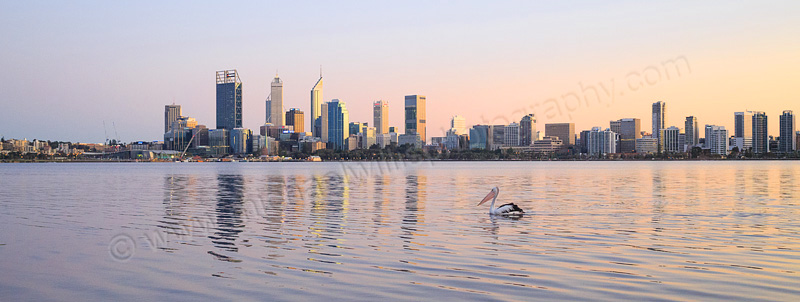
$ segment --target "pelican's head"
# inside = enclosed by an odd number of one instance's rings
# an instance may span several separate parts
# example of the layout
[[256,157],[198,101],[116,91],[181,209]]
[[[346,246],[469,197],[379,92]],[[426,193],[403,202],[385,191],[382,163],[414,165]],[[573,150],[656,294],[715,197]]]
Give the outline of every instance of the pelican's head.
[[499,193],[499,189],[498,187],[494,187],[486,196],[482,201],[481,200],[477,206],[479,206],[486,202],[495,198],[496,198]]

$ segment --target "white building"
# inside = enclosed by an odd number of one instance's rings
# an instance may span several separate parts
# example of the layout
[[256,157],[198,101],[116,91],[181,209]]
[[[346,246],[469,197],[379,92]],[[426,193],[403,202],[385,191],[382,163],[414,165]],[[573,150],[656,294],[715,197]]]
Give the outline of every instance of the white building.
[[727,155],[728,153],[729,142],[728,133],[724,126],[706,125],[705,128],[706,137],[705,140],[706,145],[712,154]]
[[669,152],[674,153],[683,151],[683,146],[680,145],[679,136],[680,132],[680,128],[673,126],[662,130],[659,136],[659,140],[661,144],[661,148],[662,152]]
[[512,123],[505,126],[504,129],[504,141],[503,146],[519,146],[520,138],[520,125],[517,123]]
[[591,156],[602,156],[608,154],[616,153],[616,143],[620,135],[608,129],[602,132],[600,127],[593,127],[591,131],[588,134],[587,140],[588,154]]

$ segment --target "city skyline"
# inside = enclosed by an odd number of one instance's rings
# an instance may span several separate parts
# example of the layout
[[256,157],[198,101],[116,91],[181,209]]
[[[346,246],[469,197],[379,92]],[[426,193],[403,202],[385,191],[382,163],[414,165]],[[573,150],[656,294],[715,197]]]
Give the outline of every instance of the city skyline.
[[[2,75],[0,134],[8,138],[34,138],[92,142],[105,141],[103,122],[116,125],[121,141],[160,140],[163,104],[181,104],[183,112],[213,129],[215,92],[209,86],[209,71],[236,68],[245,86],[243,96],[243,127],[255,129],[264,121],[265,103],[276,68],[287,85],[283,90],[284,108],[297,108],[312,115],[307,94],[319,77],[319,65],[324,66],[328,81],[325,102],[337,98],[347,100],[353,121],[371,122],[373,102],[383,99],[392,104],[402,104],[403,96],[418,93],[433,99],[428,109],[428,137],[443,136],[453,115],[464,116],[468,124],[506,124],[532,112],[540,124],[572,122],[578,130],[607,125],[608,121],[634,117],[649,126],[649,104],[660,99],[669,103],[667,125],[681,126],[684,116],[696,116],[700,122],[734,128],[730,112],[760,110],[774,117],[768,128],[770,135],[779,134],[778,116],[800,98],[792,83],[800,62],[795,54],[800,46],[800,27],[796,18],[800,5],[791,1],[771,6],[748,3],[732,6],[715,3],[678,2],[653,4],[621,3],[590,4],[581,2],[539,3],[487,6],[474,2],[453,7],[443,4],[414,5],[326,4],[309,14],[302,5],[279,3],[246,4],[238,9],[191,7],[168,3],[157,13],[122,4],[89,5],[85,3],[47,4],[7,3],[1,12],[2,32],[9,42],[0,52],[9,73]],[[214,16],[224,13],[232,16],[229,23],[242,29],[235,34],[217,25]],[[390,109],[388,125],[402,128],[403,112]],[[269,11],[274,18],[264,18],[255,11]],[[318,41],[318,47],[308,48],[308,41]],[[277,23],[284,30],[268,31]],[[339,14],[337,18],[327,17],[322,12]],[[154,21],[141,25],[142,18]]]

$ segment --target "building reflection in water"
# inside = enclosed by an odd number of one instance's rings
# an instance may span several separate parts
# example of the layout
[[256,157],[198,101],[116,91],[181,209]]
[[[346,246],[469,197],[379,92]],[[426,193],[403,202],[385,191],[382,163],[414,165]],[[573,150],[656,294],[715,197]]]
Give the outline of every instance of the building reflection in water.
[[[164,230],[165,233],[171,237],[155,238],[151,240],[176,240],[187,239],[193,232],[195,227],[202,228],[202,226],[189,223],[188,217],[192,216],[193,207],[192,188],[196,186],[196,178],[190,175],[166,175],[164,178],[164,197],[163,201],[164,211],[164,216],[158,223],[158,227]],[[159,241],[156,245],[163,243]]]
[[244,202],[244,180],[242,175],[217,175],[218,185],[217,201],[215,213],[217,226],[214,231],[209,237],[215,247],[237,253],[238,249],[235,242],[239,234],[243,231],[244,225],[242,217]]
[[401,233],[400,238],[403,239],[403,248],[407,250],[419,250],[413,245],[419,245],[414,240],[414,236],[422,236],[417,227],[418,224],[424,224],[424,207],[425,187],[426,177],[421,175],[408,175],[406,178],[406,198],[404,211],[401,224]]
[[795,176],[794,172],[795,170],[791,167],[783,167],[781,170],[779,193],[781,199],[790,201],[794,199],[795,195],[794,188],[795,190]]
[[266,210],[264,214],[268,226],[264,229],[271,230],[281,229],[284,220],[284,210],[286,202],[287,186],[286,177],[282,175],[271,175],[266,178],[267,188],[267,199],[265,204]]

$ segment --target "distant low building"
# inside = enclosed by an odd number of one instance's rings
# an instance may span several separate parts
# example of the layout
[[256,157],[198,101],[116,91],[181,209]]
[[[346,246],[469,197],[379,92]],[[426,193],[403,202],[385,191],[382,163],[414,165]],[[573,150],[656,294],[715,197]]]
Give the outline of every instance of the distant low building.
[[535,141],[533,144],[533,151],[539,153],[552,153],[557,151],[563,148],[563,144],[562,140],[557,137],[550,136],[546,136],[540,140]]
[[421,149],[423,145],[420,135],[417,133],[413,133],[409,134],[403,134],[398,136],[398,145],[401,146],[407,144],[414,146],[416,148]]
[[650,136],[644,136],[635,140],[635,147],[637,153],[648,154],[654,154],[658,152],[658,138]]

